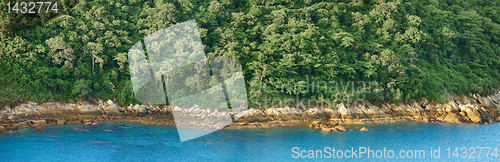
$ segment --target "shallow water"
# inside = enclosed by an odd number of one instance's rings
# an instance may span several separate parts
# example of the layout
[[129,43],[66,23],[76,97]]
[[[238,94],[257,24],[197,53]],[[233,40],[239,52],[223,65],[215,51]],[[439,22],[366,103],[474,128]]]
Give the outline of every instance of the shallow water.
[[[381,161],[402,160],[400,154],[402,149],[405,160],[416,161],[427,161],[431,160],[444,161],[499,161],[500,157],[495,157],[493,148],[500,147],[500,124],[496,123],[485,125],[467,124],[451,125],[428,123],[406,123],[375,125],[368,125],[369,132],[352,131],[341,133],[324,133],[308,128],[283,128],[232,130],[221,130],[202,137],[181,143],[175,127],[157,126],[148,126],[139,124],[121,123],[109,123],[93,126],[74,125],[50,126],[44,131],[37,131],[31,128],[5,133],[0,133],[0,161],[263,161],[276,161],[311,160],[310,150],[314,151],[313,155],[321,161],[344,160],[348,161],[359,160],[363,161],[370,160]],[[343,155],[351,155],[347,150],[359,150],[355,153],[359,155],[363,147],[374,151],[369,159],[366,153],[357,158],[353,157],[347,158]],[[336,156],[332,160],[331,148],[342,151],[342,160]],[[416,150],[424,150],[419,159],[414,155],[408,159],[409,153],[416,154]],[[479,158],[479,147],[492,147],[486,159],[487,148],[482,150]],[[431,146],[435,156],[439,155],[435,150],[439,149],[440,157],[431,157]],[[452,154],[457,147],[458,158]],[[382,152],[385,147],[387,153],[383,156]],[[393,151],[391,160],[389,150]],[[381,150],[376,156],[376,150]],[[466,156],[463,149],[467,149]],[[450,153],[445,149],[450,148]],[[315,150],[321,150],[321,154]]]

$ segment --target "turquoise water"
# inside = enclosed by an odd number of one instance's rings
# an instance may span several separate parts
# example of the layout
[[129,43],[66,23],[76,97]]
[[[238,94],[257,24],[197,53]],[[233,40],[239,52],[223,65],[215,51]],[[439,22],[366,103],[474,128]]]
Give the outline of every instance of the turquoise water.
[[[309,150],[316,152],[317,160],[324,161],[343,160],[350,161],[356,160],[363,161],[371,160],[380,161],[403,160],[399,155],[402,149],[405,160],[416,161],[427,161],[431,160],[444,161],[499,161],[500,157],[495,155],[494,148],[500,146],[500,123],[485,125],[464,124],[460,125],[449,125],[429,123],[406,123],[375,125],[367,126],[369,132],[352,131],[341,133],[324,133],[308,128],[284,128],[233,130],[221,130],[196,139],[180,143],[175,127],[157,126],[149,126],[137,124],[119,123],[101,123],[101,125],[93,126],[74,125],[52,126],[47,127],[45,131],[37,131],[33,129],[26,129],[5,133],[0,133],[0,161],[279,161],[308,160]],[[363,147],[375,151],[369,159],[366,154],[361,154],[360,158],[347,158],[343,155],[351,155],[346,150],[358,150],[355,155],[359,155]],[[342,150],[342,159],[338,156],[326,158],[331,149]],[[418,150],[425,150],[425,157],[415,158],[409,158],[410,152],[415,155]],[[431,146],[434,151],[439,148],[440,158],[431,157]],[[492,147],[486,159],[487,148],[483,148],[480,159],[478,157],[480,147]],[[376,150],[381,150],[379,159],[374,155]],[[385,146],[386,152],[385,159],[381,154]],[[452,154],[457,147],[458,158]],[[448,158],[447,148],[450,148],[450,158]],[[393,150],[392,160],[388,150]],[[466,147],[466,156],[462,147]],[[307,150],[301,154],[301,150]],[[321,156],[317,150],[321,150]]]

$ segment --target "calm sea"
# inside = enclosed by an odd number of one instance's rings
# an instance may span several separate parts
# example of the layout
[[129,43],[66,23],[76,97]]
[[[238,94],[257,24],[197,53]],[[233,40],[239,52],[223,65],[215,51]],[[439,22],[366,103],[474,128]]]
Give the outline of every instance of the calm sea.
[[324,133],[308,128],[283,128],[261,129],[231,130],[221,130],[199,138],[181,143],[175,127],[157,126],[148,126],[139,124],[121,123],[109,123],[93,126],[74,125],[50,126],[44,131],[37,131],[33,129],[25,129],[13,132],[0,133],[0,161],[303,161],[308,160],[331,161],[390,161],[394,160],[425,161],[500,161],[500,157],[496,154],[500,153],[500,123],[484,125],[467,124],[453,125],[426,123],[406,123],[371,125],[365,126],[371,131],[367,132],[352,131],[341,133]]

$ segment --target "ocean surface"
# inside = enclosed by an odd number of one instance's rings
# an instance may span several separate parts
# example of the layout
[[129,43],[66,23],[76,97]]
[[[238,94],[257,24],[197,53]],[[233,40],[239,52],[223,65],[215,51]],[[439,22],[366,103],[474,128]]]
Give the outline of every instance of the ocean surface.
[[395,160],[416,161],[500,161],[500,149],[500,123],[495,123],[486,125],[468,124],[453,125],[449,124],[421,123],[406,123],[366,125],[370,132],[351,131],[340,133],[323,133],[317,130],[302,127],[294,128],[253,129],[237,130],[220,130],[205,136],[180,143],[176,127],[158,126],[150,126],[138,124],[124,123],[101,122],[98,126],[88,126],[72,124],[47,126],[45,131],[40,131],[30,128],[0,134],[0,161],[303,161],[307,160],[328,161],[391,161]]

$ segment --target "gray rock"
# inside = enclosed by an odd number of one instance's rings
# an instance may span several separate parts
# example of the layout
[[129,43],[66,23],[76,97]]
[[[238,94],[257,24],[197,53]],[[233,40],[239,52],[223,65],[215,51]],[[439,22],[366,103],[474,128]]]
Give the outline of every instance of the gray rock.
[[234,115],[235,119],[235,120],[246,121],[255,121],[255,120],[260,118],[264,118],[265,116],[264,112],[261,111],[261,110],[250,108],[252,109],[245,110],[247,111],[240,112]]
[[113,103],[114,104],[112,104],[109,106],[104,107],[103,110],[106,114],[113,115],[118,115],[120,111],[120,107]]
[[145,107],[146,106],[144,106],[140,105],[142,106],[138,106],[136,110],[139,112],[137,113],[142,113],[143,114],[147,113],[147,111]]
[[115,103],[113,101],[109,100],[107,102],[108,105],[113,105]]
[[320,109],[316,108],[312,108],[310,109],[307,111],[305,112],[309,113],[307,114],[313,116],[318,117],[322,116],[322,111]]

